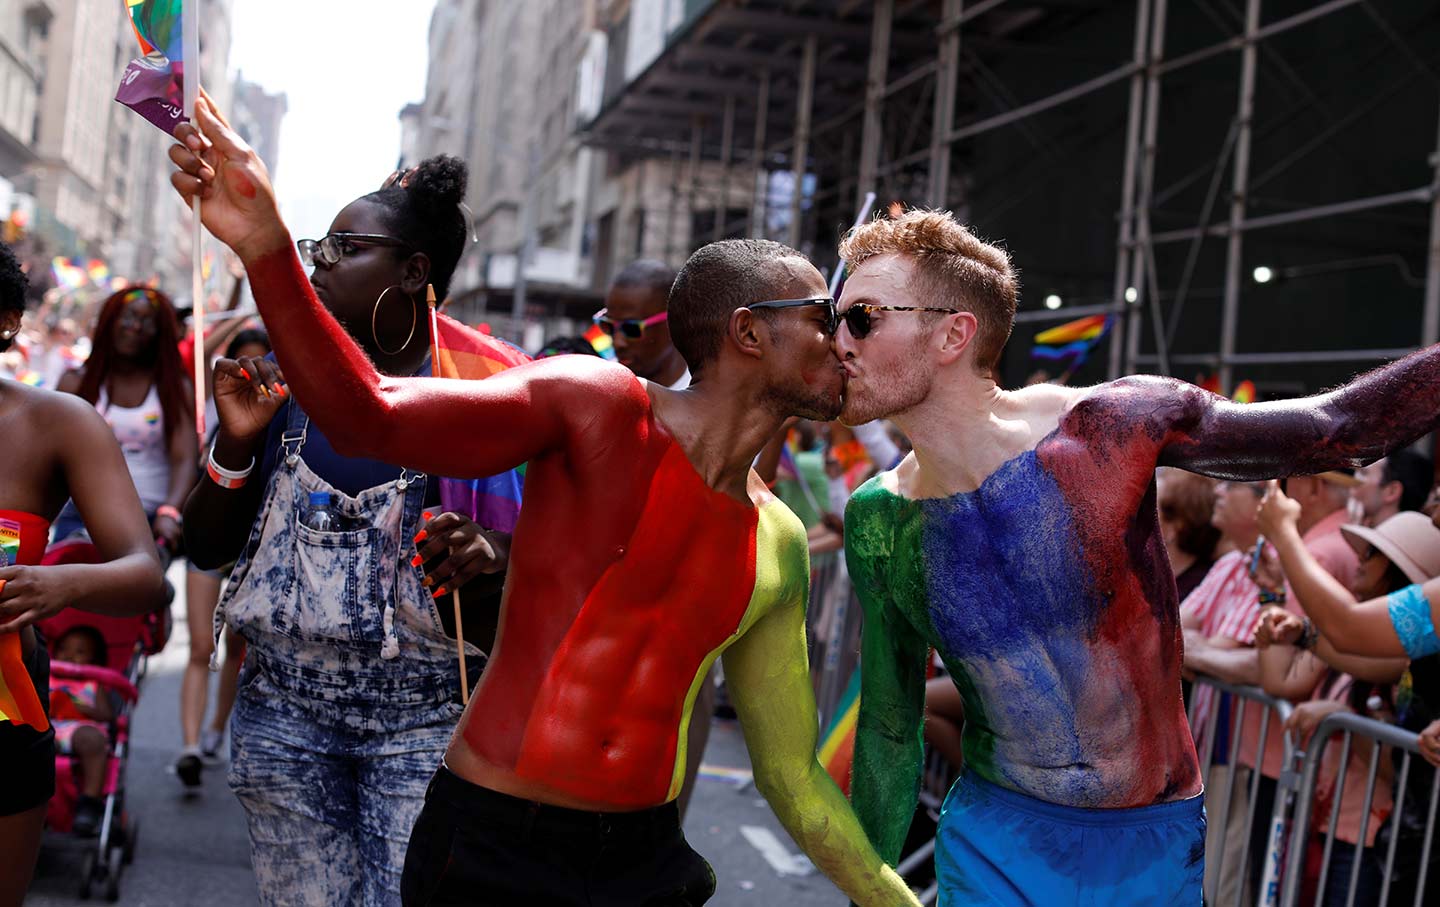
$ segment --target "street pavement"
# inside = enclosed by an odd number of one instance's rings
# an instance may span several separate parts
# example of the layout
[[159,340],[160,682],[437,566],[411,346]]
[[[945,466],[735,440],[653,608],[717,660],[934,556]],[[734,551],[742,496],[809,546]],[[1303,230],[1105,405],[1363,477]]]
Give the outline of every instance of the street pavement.
[[[178,713],[179,687],[189,641],[184,623],[183,574],[178,566],[170,575],[180,593],[173,608],[176,626],[167,649],[151,661],[133,724],[132,747],[127,776],[129,808],[141,824],[135,861],[122,876],[119,904],[140,907],[249,907],[258,904],[243,814],[226,785],[224,761],[207,766],[201,795],[186,796],[170,768],[180,744]],[[804,859],[749,780],[749,764],[741,732],[735,721],[716,720],[685,825],[687,839],[713,865],[718,881],[711,907],[842,907],[845,897]],[[79,841],[49,835],[26,904],[30,907],[69,907],[105,901],[99,890],[87,902],[77,898],[80,858]]]

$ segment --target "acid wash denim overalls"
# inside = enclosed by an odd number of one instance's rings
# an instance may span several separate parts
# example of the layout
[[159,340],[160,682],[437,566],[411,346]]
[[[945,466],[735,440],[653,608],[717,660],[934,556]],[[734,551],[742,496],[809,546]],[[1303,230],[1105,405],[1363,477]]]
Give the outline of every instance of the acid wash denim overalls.
[[[461,713],[455,641],[446,636],[420,570],[410,564],[425,497],[427,476],[402,470],[397,479],[350,498],[318,477],[301,457],[310,421],[292,399],[279,457],[260,514],[215,615],[216,638],[227,620],[250,644],[232,721],[229,784],[247,812],[254,868],[262,902],[268,905],[398,905],[401,873],[413,823]],[[300,523],[311,491],[328,491],[351,531],[319,532]],[[467,645],[467,661],[476,676],[484,654]]]

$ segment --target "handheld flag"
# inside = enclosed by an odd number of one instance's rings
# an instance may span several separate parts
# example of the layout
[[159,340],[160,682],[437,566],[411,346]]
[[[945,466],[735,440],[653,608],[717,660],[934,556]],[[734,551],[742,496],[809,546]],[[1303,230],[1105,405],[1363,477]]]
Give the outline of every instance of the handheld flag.
[[[42,732],[49,727],[48,719],[24,662],[19,632],[0,635],[0,721],[8,721],[17,724],[27,724]],[[21,537],[21,524],[10,520],[0,519],[0,568],[18,563]],[[0,590],[4,589],[5,581],[0,579]]]
[[125,70],[116,99],[168,134],[180,123],[188,120],[184,80],[185,54],[183,0],[126,0],[130,22],[143,56],[132,61]]
[[857,665],[836,708],[834,716],[822,736],[817,754],[820,764],[845,794],[849,796],[853,762],[853,757],[860,699],[860,666]]
[[[438,311],[433,286],[427,286],[427,303],[429,311],[433,377],[481,380],[511,367],[531,361],[529,356],[501,340],[468,328]],[[441,502],[446,511],[460,513],[485,528],[507,532],[513,531],[520,511],[523,483],[523,468],[482,479],[440,479]],[[468,704],[468,679],[459,593],[456,589],[452,594],[463,704]]]
[[614,361],[616,357],[614,352],[612,339],[602,331],[598,324],[594,324],[582,336],[603,359]]
[[[193,114],[199,91],[199,56],[198,0],[125,0],[132,27],[143,56],[131,62],[125,71],[116,98],[169,136],[180,122],[188,121]],[[206,435],[205,416],[205,369],[209,366],[203,354],[204,324],[200,200],[197,194],[192,200],[192,327],[194,350],[195,421],[199,445],[203,448]],[[193,69],[188,79],[185,74],[186,60]]]

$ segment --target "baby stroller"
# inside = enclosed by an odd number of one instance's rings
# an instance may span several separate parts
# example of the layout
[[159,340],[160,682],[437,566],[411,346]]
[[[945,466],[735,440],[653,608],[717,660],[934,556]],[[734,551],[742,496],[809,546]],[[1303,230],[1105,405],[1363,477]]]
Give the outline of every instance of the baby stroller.
[[[80,793],[74,761],[67,755],[56,756],[56,792],[48,806],[47,829],[84,846],[78,891],[80,898],[88,898],[96,886],[102,886],[108,901],[118,900],[122,868],[132,862],[139,833],[139,820],[125,809],[125,771],[128,757],[130,721],[148,656],[160,652],[168,634],[168,608],[140,617],[119,618],[68,609],[39,623],[42,633],[51,646],[73,627],[85,624],[98,630],[105,642],[103,665],[81,665],[51,660],[52,683],[68,680],[94,683],[113,701],[113,716],[107,724],[108,754],[103,791],[104,811],[97,838],[79,838],[71,834]],[[60,542],[48,548],[41,565],[92,563],[98,559],[93,544],[84,538]]]

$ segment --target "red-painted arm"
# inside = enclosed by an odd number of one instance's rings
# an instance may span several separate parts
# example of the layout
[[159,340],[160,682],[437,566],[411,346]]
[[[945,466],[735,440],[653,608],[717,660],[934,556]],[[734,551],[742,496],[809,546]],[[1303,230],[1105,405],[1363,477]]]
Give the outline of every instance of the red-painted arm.
[[1155,447],[1159,465],[1174,466],[1220,478],[1245,481],[1309,474],[1372,462],[1440,426],[1440,346],[1433,346],[1368,373],[1333,391],[1299,399],[1242,405],[1178,380],[1146,376],[1127,378],[1099,387],[1078,402],[1071,415],[1093,423],[1091,437],[1133,437],[1136,424]]
[[292,245],[267,252],[245,262],[253,291],[287,382],[306,412],[341,454],[380,460],[455,478],[484,477],[568,448],[572,439],[584,437],[590,424],[613,413],[615,407],[633,408],[638,417],[646,406],[644,390],[623,367],[583,357],[559,357],[506,370],[483,381],[424,378],[393,378],[379,374],[363,351],[316,298]]

